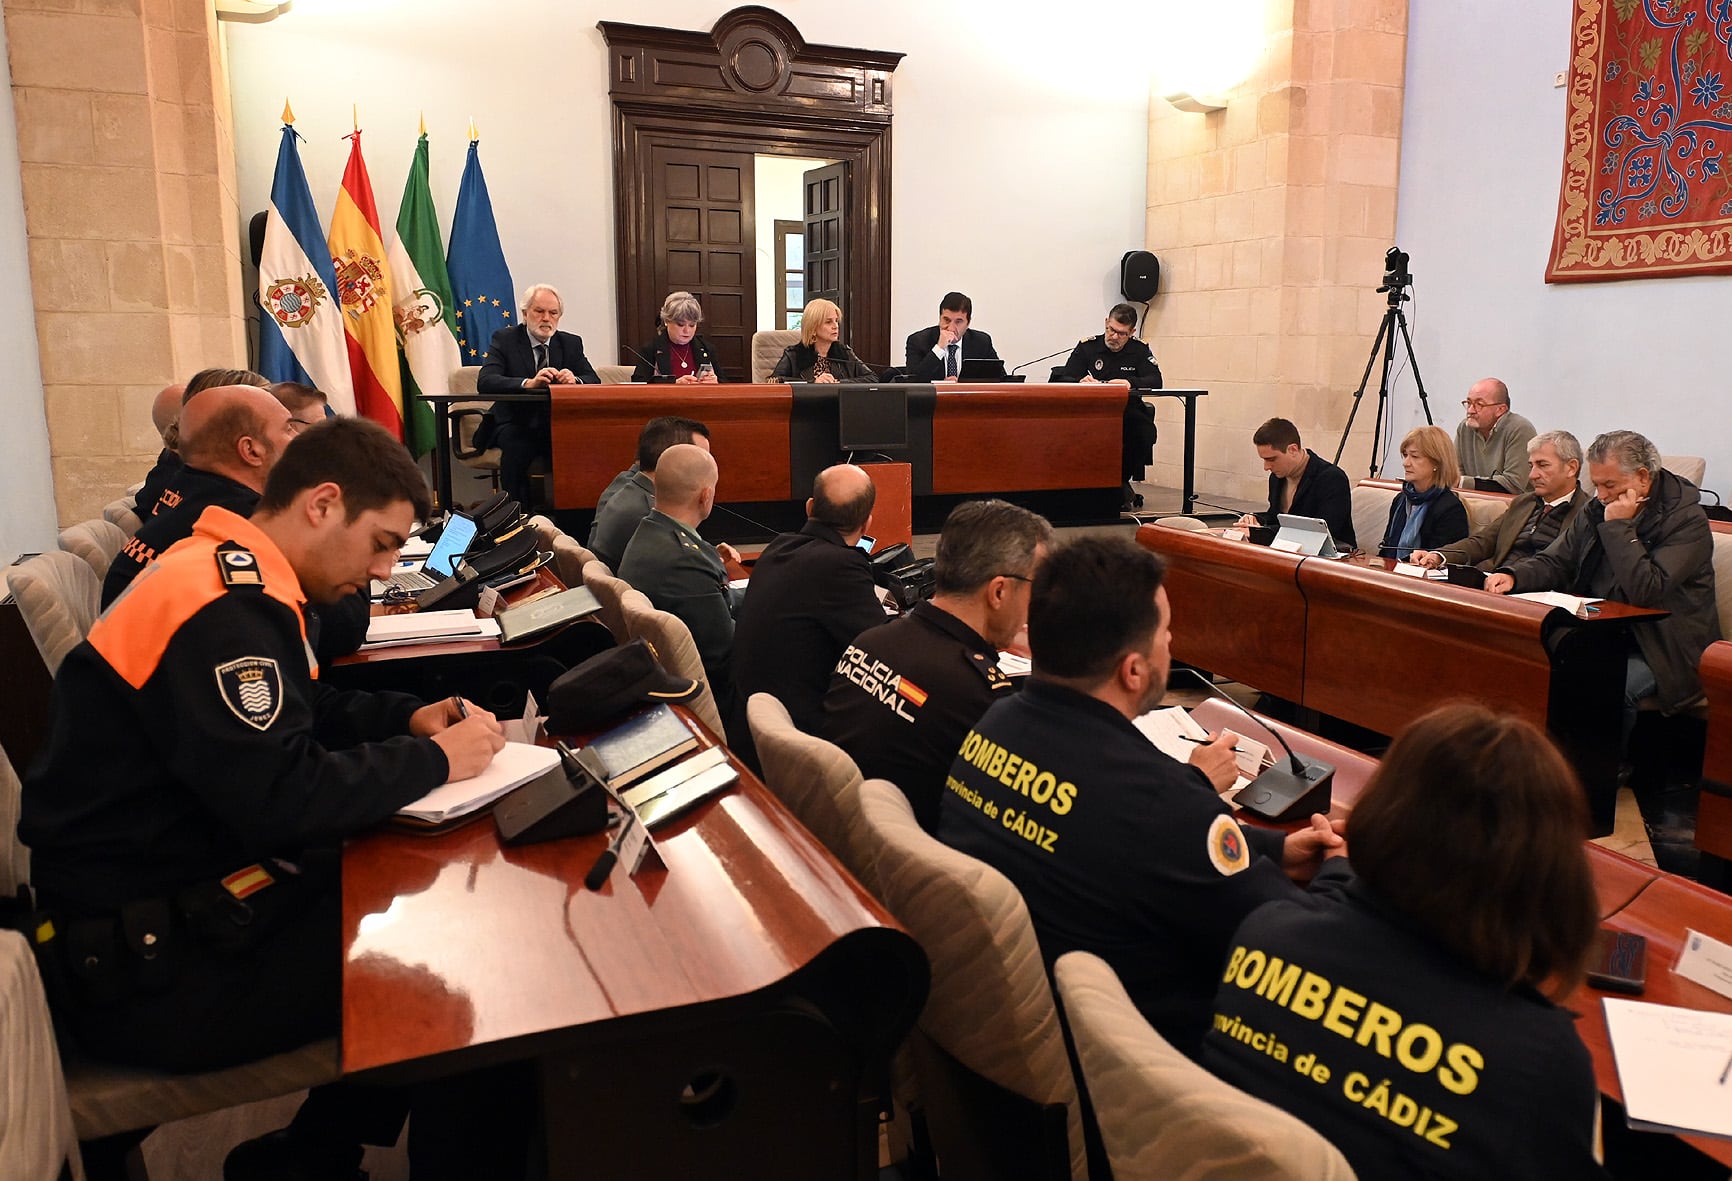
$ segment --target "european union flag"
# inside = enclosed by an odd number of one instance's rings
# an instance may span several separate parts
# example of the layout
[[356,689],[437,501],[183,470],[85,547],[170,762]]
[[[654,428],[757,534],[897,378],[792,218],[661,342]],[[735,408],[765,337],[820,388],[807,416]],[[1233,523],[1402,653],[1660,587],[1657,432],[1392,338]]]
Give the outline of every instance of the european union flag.
[[446,265],[453,293],[461,364],[478,366],[483,363],[494,331],[517,323],[515,292],[502,249],[488,191],[478,156],[478,140],[471,139],[454,215]]

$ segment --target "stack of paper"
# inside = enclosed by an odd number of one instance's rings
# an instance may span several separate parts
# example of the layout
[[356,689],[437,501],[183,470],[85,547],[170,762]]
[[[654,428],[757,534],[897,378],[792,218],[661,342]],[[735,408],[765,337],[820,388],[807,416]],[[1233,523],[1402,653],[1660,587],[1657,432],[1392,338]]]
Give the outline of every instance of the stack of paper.
[[1609,998],[1602,1002],[1629,1125],[1636,1130],[1707,1135],[1732,1139],[1732,1031],[1732,1014]]
[[447,783],[399,810],[398,816],[425,824],[436,825],[470,814],[490,805],[515,788],[549,771],[560,762],[559,752],[555,749],[507,741],[484,771],[474,777]]
[[497,637],[500,633],[499,623],[492,619],[481,619],[469,610],[440,610],[375,616],[370,620],[364,648],[369,649],[395,645]]
[[[1134,724],[1156,747],[1180,763],[1188,763],[1199,740],[1208,740],[1208,732],[1184,709],[1176,706],[1152,711],[1135,719]],[[1233,803],[1235,795],[1271,761],[1268,746],[1227,730],[1234,735],[1235,760],[1238,765],[1239,775],[1234,784],[1222,795]]]
[[1588,605],[1602,601],[1597,598],[1574,596],[1552,591],[1539,591],[1513,594],[1509,597],[1563,609],[1573,615],[1584,618],[1589,614]]

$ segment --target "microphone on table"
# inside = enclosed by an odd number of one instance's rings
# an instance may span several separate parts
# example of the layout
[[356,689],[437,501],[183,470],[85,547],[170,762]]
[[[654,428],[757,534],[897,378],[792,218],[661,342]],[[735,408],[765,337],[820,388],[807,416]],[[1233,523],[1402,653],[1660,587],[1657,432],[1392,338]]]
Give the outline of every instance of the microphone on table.
[[720,503],[712,504],[712,512],[721,512],[738,519],[766,533],[772,538],[779,536],[779,531],[727,507]]
[[1072,345],[1024,363],[1010,370],[1009,374],[1014,374],[1027,367],[1073,351],[1076,346]]
[[1328,813],[1332,804],[1331,784],[1335,768],[1328,763],[1302,757],[1288,746],[1274,727],[1260,722],[1246,709],[1194,669],[1186,668],[1212,695],[1218,697],[1270,735],[1287,756],[1287,765],[1276,764],[1264,770],[1236,795],[1235,802],[1254,815],[1277,823],[1307,818],[1313,813]]
[[629,346],[621,345],[623,349],[634,356],[641,362],[650,366],[652,370],[651,382],[657,381],[663,376],[659,372],[659,367],[656,362]]

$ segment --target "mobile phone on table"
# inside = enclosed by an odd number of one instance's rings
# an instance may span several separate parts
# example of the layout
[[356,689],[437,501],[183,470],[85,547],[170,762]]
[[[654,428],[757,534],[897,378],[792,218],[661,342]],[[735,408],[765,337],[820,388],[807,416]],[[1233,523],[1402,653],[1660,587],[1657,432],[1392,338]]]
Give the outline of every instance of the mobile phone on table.
[[1644,936],[1602,927],[1598,931],[1587,974],[1588,983],[1595,988],[1631,994],[1641,994],[1645,988],[1645,964],[1646,940]]

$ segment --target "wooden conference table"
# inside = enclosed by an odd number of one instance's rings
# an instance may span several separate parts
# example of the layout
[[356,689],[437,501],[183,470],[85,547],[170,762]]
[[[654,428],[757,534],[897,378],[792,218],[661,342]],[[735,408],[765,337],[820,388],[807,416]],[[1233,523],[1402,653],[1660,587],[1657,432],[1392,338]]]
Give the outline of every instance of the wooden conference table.
[[[1732,1013],[1732,1000],[1671,973],[1688,928],[1732,943],[1732,898],[1590,843],[1586,847],[1594,877],[1603,926],[1644,935],[1648,940],[1644,1002]],[[1260,718],[1261,726],[1250,726],[1249,738],[1268,741],[1259,729],[1275,731],[1289,747],[1309,757],[1321,759],[1335,765],[1333,816],[1347,815],[1378,764],[1371,757],[1323,740],[1298,728]],[[1560,1002],[1578,1016],[1577,1030],[1593,1059],[1597,1084],[1602,1094],[1621,1103],[1622,1095],[1606,1029],[1601,999],[1621,996],[1583,984]],[[1206,701],[1192,712],[1195,719],[1212,731],[1227,727],[1246,734],[1246,716],[1217,701]],[[1720,1163],[1732,1166],[1732,1141],[1685,1135],[1679,1138]]]
[[1384,559],[1337,560],[1310,558],[1207,533],[1143,525],[1137,541],[1168,559],[1167,588],[1174,616],[1173,657],[1332,716],[1390,736],[1444,700],[1464,697],[1525,718],[1549,730],[1584,782],[1598,832],[1610,831],[1615,803],[1627,627],[1637,620],[1661,617],[1665,613],[1607,602],[1586,620],[1540,604],[1429,580],[1393,575]]
[[1708,702],[1702,790],[1700,794],[1695,840],[1701,851],[1732,862],[1732,642],[1721,640],[1711,644],[1705,652],[1699,666],[1699,673]]
[[[536,1059],[541,1063],[550,1177],[656,1176],[875,1177],[878,1083],[891,1051],[911,1026],[925,997],[928,971],[922,950],[736,760],[739,785],[654,833],[667,868],[645,868],[632,878],[618,868],[600,892],[581,884],[606,842],[602,835],[504,849],[487,818],[436,837],[384,831],[349,843],[343,861],[343,1070],[389,1081],[437,1075],[502,1061]],[[687,714],[686,720],[707,747],[716,740]]]

